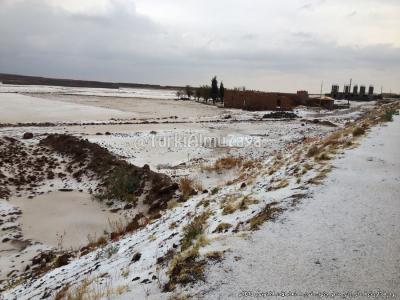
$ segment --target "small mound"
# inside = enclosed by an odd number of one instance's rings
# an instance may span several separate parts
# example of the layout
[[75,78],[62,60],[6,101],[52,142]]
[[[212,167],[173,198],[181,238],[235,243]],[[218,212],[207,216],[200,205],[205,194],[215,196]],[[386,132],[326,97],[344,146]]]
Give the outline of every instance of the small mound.
[[97,178],[100,182],[97,192],[97,196],[101,199],[114,199],[131,202],[136,205],[136,199],[144,194],[145,198],[144,202],[150,206],[150,213],[156,212],[167,207],[167,203],[173,196],[178,188],[167,175],[154,172],[146,165],[142,167],[135,166],[116,156],[97,144],[70,135],[60,134],[51,134],[40,142],[40,146],[46,147],[56,152],[67,156],[71,159],[68,163],[67,169],[75,178],[80,179],[82,175]]

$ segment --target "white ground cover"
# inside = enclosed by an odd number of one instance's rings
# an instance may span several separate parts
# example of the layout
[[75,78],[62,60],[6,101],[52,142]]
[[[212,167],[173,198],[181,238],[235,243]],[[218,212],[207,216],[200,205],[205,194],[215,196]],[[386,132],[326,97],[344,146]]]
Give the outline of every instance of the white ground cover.
[[222,264],[211,268],[207,274],[208,284],[190,290],[209,299],[225,299],[240,298],[241,292],[248,292],[249,297],[255,297],[258,292],[297,292],[299,296],[290,299],[305,299],[299,295],[309,292],[338,293],[338,300],[348,292],[354,295],[360,292],[358,299],[368,299],[367,292],[387,292],[389,297],[393,293],[400,297],[400,155],[398,150],[400,146],[400,119],[398,116],[393,123],[373,129],[358,148],[346,151],[344,156],[332,162],[335,168],[322,185],[311,189],[309,198],[295,211],[283,215],[279,222],[265,224],[262,229],[245,239],[232,236],[216,242],[221,247],[230,248],[229,254]]
[[132,97],[154,99],[176,99],[176,90],[151,89],[133,88],[108,89],[104,88],[94,88],[72,87],[47,86],[27,85],[12,85],[4,84],[0,86],[0,93],[21,93],[44,94],[74,95],[109,97]]
[[[48,273],[42,278],[27,283],[5,293],[5,298],[32,299],[67,283],[80,283],[85,276],[90,279],[92,289],[100,289],[105,286],[111,286],[116,290],[123,290],[121,295],[113,294],[114,299],[127,299],[148,297],[152,299],[166,298],[171,295],[160,291],[167,278],[165,268],[160,270],[155,261],[180,242],[182,226],[191,221],[193,213],[198,214],[207,209],[198,204],[206,200],[210,201],[209,208],[214,214],[210,218],[206,232],[210,244],[201,250],[202,254],[212,250],[226,250],[226,257],[222,264],[215,267],[209,266],[206,284],[199,283],[185,292],[210,299],[236,297],[242,289],[263,291],[266,286],[269,290],[326,291],[339,291],[378,288],[392,292],[397,292],[396,266],[398,262],[399,221],[398,198],[399,165],[397,152],[392,150],[398,146],[399,121],[384,127],[375,129],[358,149],[347,151],[343,159],[334,160],[335,168],[324,185],[310,190],[312,196],[297,209],[286,211],[278,223],[268,222],[255,234],[213,233],[216,226],[222,222],[237,224],[246,220],[269,203],[278,201],[290,208],[290,197],[304,185],[293,183],[282,189],[266,192],[268,175],[259,175],[253,184],[241,190],[237,184],[221,188],[215,195],[206,194],[193,197],[180,206],[168,211],[158,220],[135,233],[76,260],[66,266]],[[223,197],[237,194],[248,195],[260,201],[246,210],[224,215],[219,207]],[[131,262],[132,256],[139,251],[142,255],[139,261]],[[374,171],[375,176],[362,176],[369,168]],[[178,224],[176,228],[171,227],[172,222]],[[280,170],[276,177],[283,175]]]
[[[161,293],[162,287],[168,281],[167,268],[156,264],[156,260],[172,249],[179,248],[183,227],[193,220],[193,216],[209,209],[214,213],[208,220],[205,234],[211,243],[200,250],[202,255],[209,251],[224,250],[226,257],[222,264],[207,263],[207,284],[201,282],[192,287],[184,288],[183,292],[211,299],[235,296],[240,288],[254,288],[263,289],[264,278],[277,277],[274,287],[287,278],[298,276],[298,281],[292,281],[300,284],[303,277],[312,282],[324,275],[329,283],[335,279],[347,281],[337,273],[333,279],[327,275],[341,266],[332,263],[321,273],[316,269],[306,270],[305,261],[317,266],[325,266],[326,247],[316,247],[314,241],[327,242],[330,233],[333,242],[327,244],[332,246],[336,258],[347,258],[338,256],[341,244],[335,244],[343,231],[351,242],[356,236],[349,227],[342,227],[346,219],[341,210],[335,213],[334,209],[343,207],[348,217],[354,208],[362,211],[363,204],[355,205],[349,200],[335,206],[335,197],[343,188],[344,194],[351,196],[354,191],[351,184],[344,184],[340,181],[345,175],[327,179],[333,190],[323,190],[325,186],[311,190],[315,198],[307,199],[297,212],[291,206],[294,194],[311,192],[304,182],[315,175],[315,171],[309,171],[299,183],[293,178],[289,178],[287,185],[274,191],[268,190],[290,173],[293,163],[289,145],[293,143],[301,143],[304,138],[322,136],[335,129],[306,123],[300,120],[288,121],[271,121],[245,122],[252,119],[261,117],[264,112],[250,113],[237,110],[232,111],[232,118],[241,122],[220,122],[200,125],[195,122],[200,118],[221,119],[228,111],[213,108],[213,114],[206,105],[180,102],[187,108],[201,107],[201,113],[191,117],[191,124],[159,124],[55,127],[49,128],[29,128],[35,135],[50,132],[62,132],[66,130],[100,144],[136,164],[148,163],[154,168],[161,164],[174,166],[184,161],[188,165],[181,170],[184,175],[198,176],[204,179],[207,188],[219,184],[219,190],[195,196],[174,208],[165,212],[161,218],[132,234],[73,261],[68,265],[50,272],[39,278],[24,283],[4,293],[5,299],[35,299],[47,295],[54,295],[55,291],[66,284],[79,285],[85,278],[90,281],[90,290],[102,290],[111,289],[113,299],[161,299],[169,297],[171,293]],[[224,136],[232,134],[235,141],[241,136],[256,136],[268,142],[264,147],[231,147],[212,149],[205,147],[196,148],[198,157],[211,164],[218,156],[231,155],[252,159],[261,164],[258,169],[245,171],[245,179],[228,185],[224,182],[217,182],[212,178],[215,174],[199,173],[199,165],[189,161],[193,156],[192,152],[178,147],[162,149],[155,147],[133,149],[131,143],[137,139],[148,139],[154,136],[153,129],[158,137],[167,137],[177,132],[185,136],[203,132],[209,135]],[[261,211],[266,205],[276,201],[287,210],[278,223],[267,222],[257,233],[249,233],[246,221]],[[302,110],[305,118],[327,118],[341,126],[344,122],[357,116],[362,108],[335,113]],[[245,195],[257,201],[245,209],[229,214],[223,212],[222,203],[228,198],[241,200]],[[267,168],[274,163],[274,150],[282,152],[285,166],[272,175],[268,174]],[[367,167],[365,161],[357,167],[358,150],[352,150],[347,154],[356,153],[346,164],[352,166],[353,160],[357,171],[350,179],[361,180],[362,169]],[[28,128],[3,128],[0,132],[12,136],[19,136]],[[217,226],[224,222],[234,226],[225,233],[213,233]],[[325,220],[330,220],[329,228],[334,231],[322,231]],[[256,260],[258,258],[271,264],[272,271]],[[295,265],[298,256],[304,265],[288,267],[292,261]],[[141,253],[141,258],[135,262],[131,261],[135,253]],[[333,174],[340,171],[341,159],[334,163],[338,168]],[[318,191],[328,198],[318,201]],[[314,245],[310,255],[296,250],[308,250]],[[180,104],[175,101],[165,102],[173,107]],[[293,224],[296,220],[302,222],[297,230]],[[394,122],[387,128],[381,128],[382,133],[393,127]],[[298,247],[290,245],[290,239],[297,242]],[[238,234],[231,231],[236,226],[240,229]],[[108,130],[110,135],[95,135]],[[101,104],[97,103],[91,107],[96,110]],[[314,220],[318,226],[311,231]],[[367,228],[371,228],[374,224],[366,222]],[[115,100],[106,98],[107,105]],[[382,153],[386,151],[386,136]],[[150,105],[144,109],[149,112],[151,102],[146,102]],[[373,206],[365,206],[365,213]],[[385,166],[385,170],[393,171],[391,167]],[[375,138],[377,129],[370,136]],[[306,210],[309,204],[313,210]],[[254,280],[254,285],[250,284],[250,280]],[[242,182],[248,183],[244,188]],[[251,268],[258,270],[253,273]],[[233,174],[231,179],[239,174]]]
[[100,108],[79,104],[73,104],[52,100],[41,99],[33,97],[16,94],[4,93],[0,93],[0,123],[12,123],[45,122],[80,121],[101,120],[108,120],[112,118],[132,118],[134,114],[111,109]]

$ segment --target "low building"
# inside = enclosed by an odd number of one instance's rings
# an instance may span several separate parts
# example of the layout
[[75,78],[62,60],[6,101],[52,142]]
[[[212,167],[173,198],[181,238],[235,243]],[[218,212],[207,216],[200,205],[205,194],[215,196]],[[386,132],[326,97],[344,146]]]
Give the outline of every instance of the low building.
[[308,91],[299,91],[296,93],[278,93],[268,92],[250,91],[230,90],[226,90],[224,98],[224,106],[227,108],[235,108],[253,111],[272,110],[291,110],[295,107],[299,105],[307,105],[308,98]]
[[322,100],[319,96],[318,98],[312,98],[308,99],[307,104],[307,106],[314,107],[321,107],[330,110],[334,109],[335,107],[334,99],[330,98],[322,98]]

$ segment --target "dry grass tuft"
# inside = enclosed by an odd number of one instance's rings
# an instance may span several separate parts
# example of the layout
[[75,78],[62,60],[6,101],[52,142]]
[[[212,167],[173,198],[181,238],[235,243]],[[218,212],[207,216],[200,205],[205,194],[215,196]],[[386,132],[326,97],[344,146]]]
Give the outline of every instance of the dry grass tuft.
[[242,211],[248,209],[249,204],[250,205],[257,204],[258,200],[251,198],[248,194],[247,196],[243,196],[236,194],[232,194],[234,195],[229,195],[225,196],[223,200],[221,202],[220,207],[222,210],[222,214],[225,215],[231,214],[235,212],[240,209]]
[[80,283],[80,284],[72,288],[69,284],[66,285],[56,294],[54,299],[59,300],[91,300],[110,299],[120,295],[128,291],[128,285],[123,285],[113,288],[110,281],[104,285],[100,285],[95,282],[95,279],[84,278]]
[[336,146],[340,144],[341,142],[340,140],[342,136],[342,133],[339,131],[333,133],[326,138],[324,139],[322,144],[324,147],[331,146]]
[[309,163],[305,163],[303,166],[302,175],[306,174],[306,173],[312,169],[312,167]]
[[183,294],[179,294],[175,295],[171,295],[168,299],[169,300],[189,300],[188,296],[187,296]]
[[92,248],[97,248],[106,244],[108,239],[108,237],[103,235],[98,238],[95,237],[97,236],[91,236],[90,233],[87,237],[88,241],[88,243],[87,247]]
[[223,157],[223,158],[216,159],[218,160],[212,165],[202,165],[201,168],[202,171],[212,172],[213,171],[217,172],[223,170],[229,170],[242,165],[242,159],[238,157]]
[[174,290],[177,284],[185,285],[200,280],[205,281],[204,272],[204,268],[206,264],[206,260],[199,260],[199,246],[197,245],[189,249],[174,256],[172,260],[168,271],[169,279],[168,283],[165,285],[163,290],[166,292]]
[[61,288],[56,294],[54,298],[54,300],[61,300],[66,299],[68,292],[68,291],[70,288],[70,284],[67,284]]
[[310,147],[306,155],[308,156],[306,157],[313,157],[320,153],[321,151],[318,146],[314,145]]
[[204,188],[201,182],[197,180],[196,179],[193,183],[193,185],[194,189],[200,192],[201,192],[205,189]]
[[272,175],[280,169],[284,164],[283,158],[281,154],[278,154],[274,159],[271,166],[269,166],[269,168],[267,170],[268,175]]
[[276,206],[279,204],[277,202],[273,202],[271,203],[266,205],[264,209],[256,215],[252,217],[252,218],[248,220],[248,223],[250,223],[250,229],[253,230],[258,230],[261,225],[265,222],[270,220],[274,221],[278,216],[278,215],[284,211],[284,209]]
[[275,181],[271,180],[271,184],[272,184],[268,189],[268,191],[273,191],[287,187],[289,185],[289,181],[288,180],[284,178],[285,179],[280,179],[280,180],[274,183],[273,182]]
[[331,158],[328,154],[327,152],[324,152],[317,156],[316,158],[317,160],[322,161],[326,161],[331,159]]
[[364,134],[366,133],[364,132],[366,132],[364,128],[360,127],[355,127],[352,133],[352,135],[355,137],[360,136]]
[[247,160],[243,162],[242,161],[241,167],[242,165],[241,171],[249,170],[259,168],[261,167],[261,163],[257,162],[253,160]]
[[[59,299],[75,300],[94,299],[98,299],[100,298],[95,295],[90,295],[92,294],[89,288],[89,287],[93,282],[93,280],[90,280],[86,278],[84,278],[82,282],[76,287],[71,291],[68,286],[66,290],[62,289],[63,290],[63,298],[59,298]],[[57,294],[58,298],[59,296],[61,295]],[[90,296],[91,298],[88,297]]]
[[172,209],[178,206],[179,204],[177,200],[175,199],[170,199],[172,200],[168,201],[167,206],[168,209]]
[[124,220],[120,219],[114,221],[108,220],[110,230],[113,234],[114,239],[116,239],[118,237],[123,235],[126,231],[126,224]]
[[213,233],[218,232],[216,233],[226,232],[230,227],[231,229],[232,225],[228,223],[220,223],[213,232]]
[[332,167],[330,166],[326,168],[321,170],[317,175],[308,181],[308,183],[315,184],[317,185],[322,184],[322,180],[326,178],[328,174],[332,169]]
[[194,189],[193,185],[194,183],[194,181],[188,177],[183,177],[180,179],[179,188],[180,192],[181,192],[183,197],[185,200],[189,198],[193,193]]
[[209,252],[205,254],[205,256],[208,260],[217,261],[221,261],[223,259],[224,253],[221,251],[211,251],[213,252]]
[[195,217],[194,218],[192,222],[186,225],[183,229],[183,237],[181,241],[181,250],[183,251],[189,248],[198,237],[203,234],[205,227],[207,221],[210,215],[210,211],[207,211]]

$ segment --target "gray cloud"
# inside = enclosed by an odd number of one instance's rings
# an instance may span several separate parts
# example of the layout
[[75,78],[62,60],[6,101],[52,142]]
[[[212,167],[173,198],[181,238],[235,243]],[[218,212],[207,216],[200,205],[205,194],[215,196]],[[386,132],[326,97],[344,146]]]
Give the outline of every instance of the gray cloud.
[[318,32],[312,32],[294,27],[280,29],[279,35],[268,31],[238,31],[223,27],[217,28],[213,32],[194,31],[184,28],[176,30],[138,13],[132,1],[110,0],[110,8],[104,13],[72,12],[38,0],[22,0],[12,3],[0,0],[0,72],[119,81],[143,82],[167,84],[201,84],[212,75],[220,74],[228,86],[241,85],[263,89],[268,81],[274,82],[279,78],[296,78],[296,81],[288,80],[274,86],[279,89],[293,90],[300,87],[313,89],[315,81],[319,81],[322,76],[332,82],[344,77],[375,78],[388,82],[395,88],[395,83],[399,82],[400,52],[396,46],[389,44],[374,44],[361,46],[339,45],[333,40],[322,38]]

